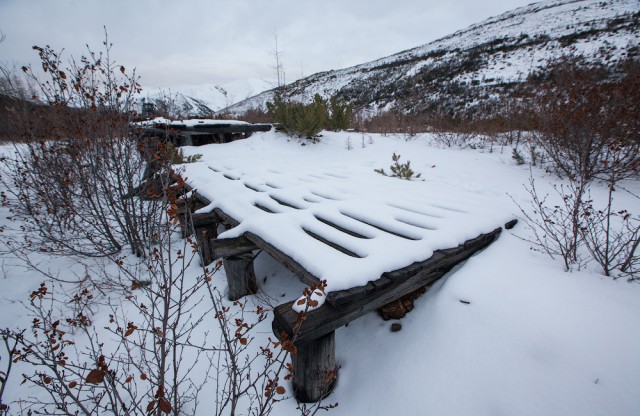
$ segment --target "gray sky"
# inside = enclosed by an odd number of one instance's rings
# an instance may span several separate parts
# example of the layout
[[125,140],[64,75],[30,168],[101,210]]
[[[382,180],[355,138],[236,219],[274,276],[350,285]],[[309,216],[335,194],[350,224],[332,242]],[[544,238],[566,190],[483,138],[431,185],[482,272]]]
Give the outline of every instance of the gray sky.
[[86,43],[98,51],[104,38],[103,26],[107,27],[113,55],[118,62],[128,67],[137,67],[144,88],[166,88],[188,84],[221,83],[244,78],[260,78],[272,81],[276,79],[274,55],[276,31],[287,82],[321,71],[343,68],[376,59],[432,41],[490,17],[530,3],[530,0],[202,0],[0,0],[0,29],[7,37],[0,45],[0,63],[20,66],[38,60],[31,47],[49,45],[55,49],[65,49],[65,56],[81,56]]

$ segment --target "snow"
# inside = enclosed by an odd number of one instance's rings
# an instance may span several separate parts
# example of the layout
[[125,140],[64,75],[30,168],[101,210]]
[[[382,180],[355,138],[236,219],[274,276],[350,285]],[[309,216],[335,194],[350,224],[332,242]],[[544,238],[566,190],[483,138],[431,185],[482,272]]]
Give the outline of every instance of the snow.
[[[336,390],[325,402],[341,404],[329,414],[344,415],[428,414],[447,415],[567,415],[632,415],[640,412],[640,357],[635,353],[640,347],[640,286],[620,280],[613,281],[592,270],[564,272],[561,264],[529,249],[531,245],[519,237],[527,237],[527,228],[521,223],[513,230],[503,232],[498,241],[438,282],[426,295],[416,301],[416,309],[401,320],[404,329],[394,334],[376,314],[368,315],[336,331],[337,358],[341,367]],[[370,135],[324,133],[320,144],[301,146],[301,142],[267,132],[224,148],[191,148],[187,152],[204,154],[203,162],[218,155],[216,168],[232,170],[235,177],[243,178],[259,166],[241,167],[240,162],[250,149],[264,155],[273,170],[262,180],[254,179],[252,184],[265,192],[274,191],[267,184],[284,186],[303,178],[312,185],[339,184],[342,176],[358,179],[357,186],[325,194],[346,199],[353,192],[369,190],[387,181],[402,190],[440,185],[450,199],[462,191],[483,200],[492,197],[502,212],[516,212],[514,202],[504,202],[506,192],[524,207],[529,199],[522,185],[528,183],[529,169],[513,165],[510,148],[488,151],[434,148],[428,134],[409,142],[401,138]],[[362,179],[373,168],[387,167],[394,150],[427,180],[423,183],[376,176]],[[422,205],[418,215],[426,224],[449,212]],[[536,180],[549,185],[557,180],[533,167]],[[395,202],[396,207],[415,209],[419,195],[412,194],[409,202]],[[639,208],[636,201],[619,194],[623,204]],[[298,197],[288,193],[291,202],[301,203]],[[317,175],[316,165],[329,166]],[[296,414],[292,406],[281,414]],[[353,150],[347,150],[345,141],[351,140]],[[377,233],[363,227],[354,231]],[[378,188],[383,197],[391,190]],[[640,186],[632,182],[631,187],[636,193]],[[330,180],[327,172],[339,177]]]
[[188,113],[191,115],[197,115],[199,107],[204,106],[214,112],[233,104],[275,87],[274,83],[265,80],[253,78],[232,81],[221,85],[213,84],[193,85],[175,86],[169,89],[147,89],[140,95],[139,99],[144,98],[148,100],[161,99],[168,99],[175,102],[176,106],[182,109],[189,108]]
[[324,304],[326,300],[326,296],[324,292],[320,290],[316,289],[310,294],[309,298],[302,296],[296,300],[296,301],[292,306],[293,310],[298,313],[303,312],[308,312],[320,308]]
[[[530,249],[530,232],[521,221],[513,230],[504,231],[496,242],[445,276],[415,303],[415,309],[400,321],[403,330],[395,332],[373,312],[336,331],[336,354],[340,368],[337,386],[324,403],[340,403],[326,415],[439,415],[443,416],[546,415],[640,415],[640,285],[603,277],[593,265],[581,271],[564,272],[562,263]],[[511,148],[443,149],[432,144],[429,134],[407,141],[400,137],[350,133],[324,133],[319,144],[310,144],[271,132],[253,134],[252,138],[227,144],[185,148],[185,154],[203,154],[202,163],[190,165],[191,180],[208,177],[229,188],[210,192],[232,192],[235,185],[245,182],[263,192],[252,191],[256,200],[282,212],[275,215],[247,209],[261,218],[274,218],[294,210],[270,200],[267,195],[304,207],[306,211],[322,213],[368,237],[382,238],[381,231],[338,214],[340,208],[370,219],[380,216],[388,226],[392,215],[436,228],[453,217],[462,224],[469,214],[493,207],[508,216],[519,211],[511,198],[527,210],[529,197],[523,185],[529,182],[529,167],[515,165],[511,158]],[[32,318],[23,303],[44,278],[20,266],[20,261],[4,250],[0,281],[0,327],[28,327]],[[299,297],[304,287],[292,274],[263,253],[254,262],[261,293],[245,298],[251,304],[262,304],[265,297],[283,303]],[[74,260],[33,253],[33,261],[68,279],[81,278],[86,270]],[[372,169],[389,168],[393,151],[402,156],[426,181],[404,181],[375,174]],[[36,393],[20,385],[21,373],[33,370],[17,363],[5,393],[5,400],[16,400]],[[270,317],[258,326],[248,350],[255,351],[272,336]],[[425,195],[432,189],[443,192],[438,197],[469,213],[459,213],[425,204]],[[212,379],[201,394],[197,415],[209,415],[216,387]],[[20,234],[20,224],[7,218],[12,215],[6,207],[0,207],[0,224],[6,227],[0,238]],[[542,188],[561,182],[535,166],[530,171]],[[297,415],[296,402],[290,398],[276,405],[273,415]],[[640,207],[630,192],[616,195],[620,205],[637,212]],[[108,308],[96,305],[95,328],[108,327]],[[429,232],[399,222],[397,230],[425,237]],[[374,189],[376,197],[370,206],[358,205],[358,198]],[[223,270],[212,276],[220,291],[227,290]],[[211,339],[218,337],[212,316],[204,326]],[[605,196],[604,187],[596,186],[591,194],[597,202]],[[640,184],[634,180],[623,187],[640,195]],[[186,276],[193,279],[199,274],[198,264],[193,264]],[[206,366],[197,365],[191,374],[196,378],[202,376]],[[474,196],[470,202],[459,200],[459,195]],[[371,255],[372,248],[365,246],[361,254]],[[399,191],[411,193],[397,201]],[[221,179],[223,173],[240,180]],[[209,167],[221,170],[215,175]],[[242,201],[245,193],[235,196]]]
[[184,126],[188,127],[203,126],[230,125],[244,125],[251,124],[244,121],[236,120],[212,119],[190,119],[172,120],[162,117],[157,117],[153,119],[134,123],[142,126],[155,125],[159,124],[173,126]]
[[[336,291],[365,285],[383,274],[429,258],[435,250],[450,248],[501,226],[515,217],[515,210],[505,194],[486,185],[477,183],[453,184],[435,168],[425,173],[426,179],[410,181],[384,176],[375,172],[373,166],[387,166],[393,152],[390,147],[386,157],[383,144],[353,151],[334,152],[336,147],[342,148],[344,135],[326,133],[321,144],[303,147],[292,141],[281,147],[282,135],[271,132],[251,139],[238,141],[223,147],[199,147],[196,152],[203,154],[202,161],[184,166],[187,183],[212,202],[205,211],[218,208],[239,222],[239,226],[220,235],[221,239],[241,236],[244,232],[251,232],[276,247],[321,280],[327,280],[327,291]],[[353,254],[348,255],[310,236],[309,232],[337,244]],[[362,235],[356,237],[330,226],[327,221]],[[410,156],[422,142],[406,143],[406,151]],[[412,162],[415,167],[426,161],[418,157]],[[274,171],[273,159],[282,159]],[[267,207],[271,212],[266,212],[258,207]]]

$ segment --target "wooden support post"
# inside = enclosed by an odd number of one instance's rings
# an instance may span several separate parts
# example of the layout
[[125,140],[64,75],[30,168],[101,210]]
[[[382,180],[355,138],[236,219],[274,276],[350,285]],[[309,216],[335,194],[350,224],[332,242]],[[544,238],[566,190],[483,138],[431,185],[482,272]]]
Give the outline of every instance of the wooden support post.
[[253,294],[257,292],[257,285],[256,278],[253,266],[253,258],[251,254],[246,255],[238,255],[225,258],[223,262],[228,284],[229,292],[229,299],[233,301],[237,300],[249,294]]
[[334,388],[337,378],[337,370],[335,355],[335,333],[333,331],[321,337],[296,346],[297,352],[292,354],[294,395],[298,401],[306,403],[316,402],[329,395]]
[[215,260],[215,257],[213,255],[212,243],[217,237],[217,223],[211,223],[210,225],[201,227],[195,228],[195,233],[197,241],[199,247],[199,251],[201,260],[201,266],[205,267]]

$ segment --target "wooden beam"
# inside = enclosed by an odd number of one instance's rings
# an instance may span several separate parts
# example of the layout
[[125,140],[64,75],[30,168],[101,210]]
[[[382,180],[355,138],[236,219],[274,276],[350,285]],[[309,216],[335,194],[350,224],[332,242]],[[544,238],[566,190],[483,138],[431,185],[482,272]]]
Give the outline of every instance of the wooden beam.
[[251,241],[243,236],[232,238],[219,239],[211,241],[210,245],[212,250],[213,259],[228,257],[248,253],[259,248]]
[[207,227],[214,225],[216,225],[221,222],[221,218],[214,212],[209,213],[193,214],[192,213],[190,217],[191,223],[194,228]]
[[292,308],[294,301],[277,306],[274,310],[273,332],[280,338],[283,332],[290,338],[301,344],[321,337],[369,312],[379,308],[403,296],[432,283],[443,276],[456,265],[465,260],[475,253],[491,244],[500,233],[501,227],[489,233],[484,234],[453,249],[436,251],[431,258],[424,262],[415,263],[410,266],[391,273],[385,273],[382,278],[384,282],[379,289],[370,291],[369,285],[365,286],[366,290],[331,292],[327,297],[333,295],[334,304],[327,302],[321,307],[306,314],[305,319],[299,329],[295,331],[298,315]]
[[214,212],[221,218],[223,223],[227,224],[228,226],[232,228],[237,226],[241,223],[218,208],[216,208],[212,211]]
[[145,135],[152,136],[164,137],[168,135],[187,135],[210,134],[239,133],[250,133],[260,131],[270,131],[272,126],[269,124],[223,124],[209,125],[204,124],[191,127],[184,125],[174,125],[167,127],[146,126],[142,129]]
[[332,305],[337,306],[367,297],[371,294],[393,286],[402,281],[423,271],[437,271],[444,268],[448,271],[451,267],[451,262],[459,262],[467,258],[478,250],[487,246],[497,238],[501,231],[501,227],[490,232],[483,234],[460,245],[454,248],[438,250],[428,259],[424,261],[414,263],[406,267],[390,272],[384,273],[379,279],[370,282],[366,285],[336,292],[330,292],[327,296],[327,302]]
[[258,247],[268,254],[286,268],[292,272],[303,282],[309,285],[318,284],[321,280],[310,273],[303,267],[293,259],[272,245],[253,233],[248,232],[243,234]]

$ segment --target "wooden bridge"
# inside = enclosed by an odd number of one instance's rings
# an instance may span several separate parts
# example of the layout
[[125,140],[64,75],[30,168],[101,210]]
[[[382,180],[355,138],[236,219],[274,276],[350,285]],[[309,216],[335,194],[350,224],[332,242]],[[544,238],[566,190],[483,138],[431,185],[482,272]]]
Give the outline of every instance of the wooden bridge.
[[[489,198],[450,189],[437,183],[404,181],[366,172],[319,172],[301,173],[297,167],[290,172],[273,169],[267,164],[249,167],[224,160],[225,164],[207,162],[189,165],[185,174],[194,199],[192,225],[200,245],[203,265],[223,257],[229,288],[229,298],[235,300],[258,289],[252,264],[252,252],[261,248],[310,286],[326,282],[326,302],[317,309],[307,311],[304,322],[299,326],[299,314],[294,309],[295,298],[274,309],[273,331],[278,338],[285,336],[295,341],[297,353],[292,355],[295,394],[298,400],[309,402],[317,401],[331,392],[337,374],[334,331],[353,320],[430,284],[443,276],[455,266],[490,244],[498,237],[504,224],[513,217]],[[218,224],[224,224],[230,229],[218,237]]]

